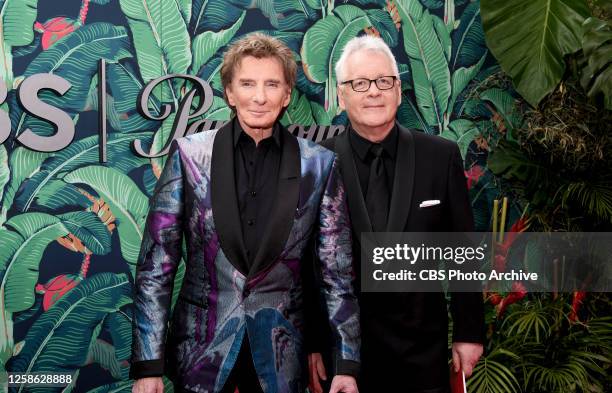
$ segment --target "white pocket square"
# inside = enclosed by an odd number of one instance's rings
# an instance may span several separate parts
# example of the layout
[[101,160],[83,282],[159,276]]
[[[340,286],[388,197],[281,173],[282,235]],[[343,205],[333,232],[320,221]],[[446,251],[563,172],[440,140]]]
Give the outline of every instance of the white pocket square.
[[441,203],[440,200],[424,200],[426,201],[422,201],[419,206],[420,208],[429,207],[433,206],[438,205]]

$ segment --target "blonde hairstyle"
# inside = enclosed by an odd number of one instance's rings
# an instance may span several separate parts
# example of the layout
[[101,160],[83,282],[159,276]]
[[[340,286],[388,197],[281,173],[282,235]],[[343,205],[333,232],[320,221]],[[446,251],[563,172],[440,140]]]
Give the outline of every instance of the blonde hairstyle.
[[345,69],[348,58],[354,53],[365,50],[379,52],[387,56],[391,64],[394,75],[399,78],[399,70],[394,56],[387,44],[379,37],[364,35],[365,36],[356,37],[349,40],[345,46],[339,59],[336,63],[335,68],[336,79],[338,83],[344,82],[346,77]]
[[282,66],[286,83],[291,89],[295,85],[297,72],[297,66],[291,49],[279,40],[275,38],[262,33],[251,33],[232,44],[225,53],[223,58],[223,62],[220,73],[224,97],[226,101],[228,101],[224,90],[231,84],[235,71],[244,57],[251,56],[258,59],[267,58],[273,58],[278,59]]

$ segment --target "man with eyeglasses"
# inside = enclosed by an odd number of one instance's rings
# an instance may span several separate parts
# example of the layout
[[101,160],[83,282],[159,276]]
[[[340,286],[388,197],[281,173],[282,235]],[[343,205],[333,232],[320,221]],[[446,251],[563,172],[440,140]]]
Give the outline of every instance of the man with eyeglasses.
[[[336,152],[347,193],[353,236],[353,251],[356,272],[360,272],[360,242],[362,232],[473,232],[473,218],[465,181],[462,160],[457,145],[445,139],[402,127],[396,121],[396,114],[401,101],[401,86],[398,69],[393,54],[381,38],[362,35],[349,41],[336,65],[339,104],[347,113],[350,123],[347,131],[334,138],[324,141],[322,145]],[[356,281],[361,310],[362,343],[360,393],[410,392],[429,393],[449,393],[448,346],[448,313],[444,293],[361,293],[359,276]],[[483,351],[484,321],[482,293],[452,293],[450,306],[453,322],[452,366],[469,376]],[[322,392],[320,381],[325,375],[324,359],[327,344],[320,338],[326,335],[320,328],[326,324],[312,316],[312,338],[307,343],[309,350],[310,389],[315,393]],[[321,308],[318,319],[325,311]]]

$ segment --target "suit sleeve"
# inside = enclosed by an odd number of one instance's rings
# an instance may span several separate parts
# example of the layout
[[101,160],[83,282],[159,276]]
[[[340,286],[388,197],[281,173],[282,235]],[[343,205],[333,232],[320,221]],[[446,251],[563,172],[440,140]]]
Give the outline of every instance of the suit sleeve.
[[168,156],[167,162],[157,183],[151,200],[136,268],[134,304],[132,353],[130,373],[130,378],[140,378],[164,375],[164,351],[167,328],[170,312],[173,283],[182,252],[182,226],[184,205],[183,192],[183,174],[179,143],[173,140]]
[[353,283],[354,278],[351,231],[344,187],[339,173],[337,159],[331,165],[319,211],[319,227],[316,248],[317,258],[321,264],[321,284],[329,316],[329,323],[335,344],[336,352],[334,359],[336,374],[343,374],[356,376],[359,370],[360,358],[360,334],[358,301],[354,292]]
[[[483,295],[479,284],[475,285],[474,292],[452,292],[452,288],[450,309],[453,321],[453,342],[460,342],[483,343],[485,332]],[[463,162],[458,147],[454,145],[449,164],[448,177],[448,189],[449,199],[453,201],[449,209],[449,215],[451,222],[451,228],[453,232],[474,232],[474,220],[463,168]]]

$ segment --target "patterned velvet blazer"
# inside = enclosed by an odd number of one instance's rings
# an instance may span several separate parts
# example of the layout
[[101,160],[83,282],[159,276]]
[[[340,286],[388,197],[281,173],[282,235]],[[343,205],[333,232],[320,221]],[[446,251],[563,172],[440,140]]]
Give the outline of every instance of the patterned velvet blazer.
[[[303,139],[297,139],[281,127],[283,141],[276,199],[270,215],[268,227],[251,268],[247,270],[234,178],[232,122],[220,129],[191,135],[172,142],[167,162],[152,196],[136,271],[131,376],[137,378],[167,374],[178,387],[196,392],[218,392],[223,386],[236,360],[243,339],[248,336],[255,368],[264,392],[302,392],[307,384],[305,361],[304,334],[305,273],[300,261],[308,246],[314,243],[320,266],[331,328],[335,335],[339,373],[358,365],[360,348],[359,311],[353,288],[351,230],[347,212],[345,191],[339,175],[334,153]],[[178,299],[172,315],[170,309],[175,274],[181,258],[186,262],[186,271]],[[186,244],[186,256],[182,250],[183,238]]]

